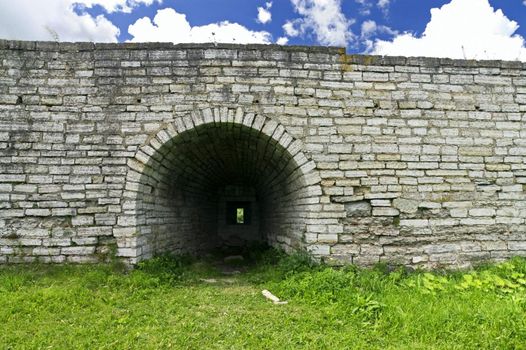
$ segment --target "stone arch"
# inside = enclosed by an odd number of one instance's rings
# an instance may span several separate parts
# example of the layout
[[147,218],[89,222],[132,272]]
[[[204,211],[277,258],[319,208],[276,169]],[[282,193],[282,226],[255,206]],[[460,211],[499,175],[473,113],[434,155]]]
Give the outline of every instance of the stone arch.
[[[240,233],[238,239],[261,239],[273,246],[278,246],[286,250],[305,248],[305,238],[309,233],[311,215],[320,211],[321,181],[314,162],[302,152],[302,142],[291,136],[282,125],[269,118],[251,113],[246,113],[241,109],[216,108],[197,111],[166,124],[139,147],[134,157],[128,160],[128,172],[126,178],[122,213],[114,230],[118,246],[118,255],[126,258],[132,264],[160,253],[167,252],[196,254],[224,243],[229,233],[233,231]],[[242,203],[253,203],[253,226],[257,221],[259,236],[254,233],[256,229],[242,233],[246,228],[224,225],[224,208],[233,197],[247,200]]]

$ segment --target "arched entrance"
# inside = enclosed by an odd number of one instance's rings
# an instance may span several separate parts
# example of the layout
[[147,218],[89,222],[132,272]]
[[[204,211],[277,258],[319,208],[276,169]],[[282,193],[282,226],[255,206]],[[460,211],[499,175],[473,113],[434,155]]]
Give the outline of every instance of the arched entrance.
[[121,238],[117,237],[121,256],[127,256],[132,263],[165,252],[197,254],[219,247],[237,247],[258,242],[290,250],[303,247],[309,213],[313,211],[321,192],[314,164],[301,151],[301,142],[292,138],[281,125],[267,118],[232,110],[207,110],[179,119],[165,126],[138,151],[136,157],[130,161],[126,186],[127,208],[118,225],[128,227],[117,232],[123,233]]

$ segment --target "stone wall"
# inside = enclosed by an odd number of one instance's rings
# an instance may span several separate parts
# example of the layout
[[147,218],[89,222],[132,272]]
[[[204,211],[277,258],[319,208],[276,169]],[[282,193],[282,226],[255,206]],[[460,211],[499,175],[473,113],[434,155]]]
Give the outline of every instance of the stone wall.
[[165,251],[198,254],[217,246],[222,190],[227,186],[250,186],[256,193],[259,234],[269,243],[287,250],[304,249],[330,262],[370,265],[380,261],[424,267],[465,266],[481,260],[500,260],[516,255],[526,255],[526,66],[518,62],[484,61],[346,55],[342,48],[214,45],[52,43],[0,41],[0,262],[93,262],[107,259],[114,254],[131,264]]

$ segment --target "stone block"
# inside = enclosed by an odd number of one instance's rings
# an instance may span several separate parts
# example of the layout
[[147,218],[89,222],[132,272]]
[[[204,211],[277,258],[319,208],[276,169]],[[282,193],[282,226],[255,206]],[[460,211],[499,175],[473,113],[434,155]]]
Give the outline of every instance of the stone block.
[[429,226],[429,220],[427,219],[401,219],[400,222],[400,226],[403,227],[405,226],[410,227],[414,227],[418,228],[421,227],[425,227]]
[[62,255],[90,255],[94,254],[96,247],[94,246],[79,246],[75,247],[64,247],[60,249]]
[[73,226],[86,226],[93,225],[94,221],[94,217],[92,216],[82,215],[79,215],[72,217],[71,222]]
[[372,215],[375,216],[387,216],[391,217],[393,216],[397,216],[400,214],[399,210],[395,208],[385,207],[374,207],[372,211]]
[[334,234],[330,233],[332,234],[318,234],[317,244],[318,243],[333,244],[338,242],[338,234]]
[[357,201],[355,202],[345,203],[345,210],[347,214],[347,216],[351,217],[360,216],[370,216],[372,208],[370,202],[368,201]]
[[469,214],[470,216],[481,217],[493,217],[497,214],[496,213],[495,209],[491,208],[474,208],[469,210]]
[[418,209],[419,202],[415,200],[406,199],[402,198],[395,198],[393,201],[393,207],[397,209],[402,213],[406,213],[411,214],[416,213]]
[[330,255],[330,251],[331,247],[328,245],[317,244],[315,245],[311,245],[307,247],[307,249],[311,254],[321,256],[326,256]]
[[26,209],[23,213],[27,216],[50,216],[51,214],[51,210],[49,209]]

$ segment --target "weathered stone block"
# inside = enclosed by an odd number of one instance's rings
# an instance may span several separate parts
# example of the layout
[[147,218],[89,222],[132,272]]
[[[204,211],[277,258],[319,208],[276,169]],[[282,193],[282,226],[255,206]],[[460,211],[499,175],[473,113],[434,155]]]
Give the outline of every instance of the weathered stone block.
[[375,216],[398,216],[400,213],[398,209],[387,207],[374,207],[372,211],[372,215]]
[[347,216],[351,217],[358,216],[370,216],[372,208],[370,202],[368,201],[359,201],[355,202],[345,203],[345,208],[347,215]]
[[496,213],[495,209],[491,208],[475,208],[469,210],[469,214],[470,216],[483,217],[492,217],[496,215]]
[[95,250],[95,246],[89,246],[81,247],[83,246],[80,246],[76,247],[64,247],[60,249],[62,255],[90,255],[94,254]]
[[419,202],[415,200],[411,200],[402,198],[395,198],[393,201],[393,207],[397,209],[402,213],[407,213],[409,214],[416,213],[418,209]]

